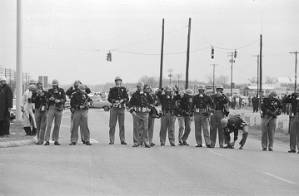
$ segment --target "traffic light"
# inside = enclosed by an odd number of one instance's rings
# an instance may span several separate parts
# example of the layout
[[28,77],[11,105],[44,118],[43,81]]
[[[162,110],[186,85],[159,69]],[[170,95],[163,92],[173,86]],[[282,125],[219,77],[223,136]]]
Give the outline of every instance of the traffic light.
[[107,53],[106,60],[110,62],[112,61],[112,55],[110,51]]
[[238,57],[237,56],[237,50],[235,50],[234,53],[234,58]]
[[211,51],[211,59],[214,59],[214,48],[212,46]]

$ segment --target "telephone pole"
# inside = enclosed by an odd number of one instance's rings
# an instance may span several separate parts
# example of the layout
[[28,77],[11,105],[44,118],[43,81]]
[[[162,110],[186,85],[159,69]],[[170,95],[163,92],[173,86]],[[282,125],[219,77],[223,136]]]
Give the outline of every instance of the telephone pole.
[[16,37],[16,82],[16,118],[17,120],[21,120],[22,116],[21,113],[21,109],[22,89],[22,81],[23,83],[22,76],[22,4],[22,0],[17,0],[17,18]]
[[262,72],[263,74],[262,69],[262,56],[263,58],[262,54],[263,40],[262,34],[260,34],[260,46],[259,61],[259,75],[260,75],[259,79],[260,87],[259,91],[260,99],[260,104],[261,104],[263,92],[262,83],[263,83]]
[[231,93],[230,93],[232,97],[233,93],[233,63],[235,62],[234,53],[235,52],[230,52],[228,56],[230,57],[229,63],[230,61],[231,65],[231,82],[230,89]]
[[189,18],[188,29],[187,45],[187,49],[186,64],[186,78],[185,89],[188,89],[189,77],[189,64],[190,48],[190,42],[191,26],[191,18]]
[[212,81],[213,85],[213,93],[215,93],[215,66],[218,64],[211,64],[213,67],[213,77]]
[[294,92],[296,92],[297,86],[297,59],[298,51],[293,51],[295,52],[289,52],[290,54],[294,54],[295,56],[295,79]]
[[161,50],[160,65],[160,77],[159,86],[160,90],[162,88],[163,72],[163,64],[164,48],[164,17],[162,20],[162,30],[161,45]]
[[259,55],[255,55],[253,56],[257,58],[257,79],[256,83],[257,87],[256,85],[257,89],[256,95],[258,98],[259,92],[259,68],[260,70],[259,65],[259,59],[260,59]]

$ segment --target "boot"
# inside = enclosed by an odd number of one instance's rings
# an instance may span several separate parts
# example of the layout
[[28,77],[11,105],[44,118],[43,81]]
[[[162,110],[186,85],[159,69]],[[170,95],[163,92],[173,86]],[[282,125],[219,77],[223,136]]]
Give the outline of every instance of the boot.
[[31,136],[35,136],[37,132],[37,129],[35,128],[33,128],[31,132]]
[[26,136],[27,136],[31,134],[31,127],[24,127],[24,132],[25,130]]

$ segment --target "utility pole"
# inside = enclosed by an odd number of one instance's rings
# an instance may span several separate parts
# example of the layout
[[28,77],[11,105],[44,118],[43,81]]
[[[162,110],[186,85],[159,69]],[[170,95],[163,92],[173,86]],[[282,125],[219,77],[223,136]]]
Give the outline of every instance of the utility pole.
[[255,55],[253,56],[257,58],[257,79],[256,83],[257,87],[256,85],[257,89],[256,95],[258,98],[259,92],[259,68],[260,70],[259,65],[259,57],[260,59],[259,55]]
[[191,32],[191,18],[189,18],[188,29],[187,45],[187,50],[186,65],[186,78],[185,89],[188,89],[189,77],[189,65],[190,49],[190,38],[191,34],[190,36]]
[[263,84],[262,72],[263,74],[262,69],[262,48],[263,44],[262,37],[263,39],[262,34],[260,34],[260,47],[259,62],[259,66],[260,70],[259,68],[260,75],[259,79],[260,87],[259,92],[260,92],[259,96],[260,94],[260,104],[258,105],[261,105],[262,97],[263,93],[262,82]]
[[297,86],[297,59],[298,51],[293,51],[295,52],[290,52],[290,54],[294,54],[295,56],[295,81],[294,88],[294,92],[296,92]]
[[180,87],[180,82],[181,74],[177,74],[176,77],[177,75],[177,85],[179,89]]
[[19,122],[20,121],[22,117],[21,113],[21,109],[22,89],[22,4],[21,6],[22,0],[17,0],[17,18],[16,37],[16,82],[16,118]]
[[172,83],[172,79],[171,81],[173,74],[172,73],[172,69],[170,69],[168,70],[169,74],[168,73],[169,81],[169,85],[173,84]]
[[160,65],[160,75],[159,88],[162,89],[163,72],[163,64],[164,48],[164,17],[162,20],[162,30],[161,45],[161,50]]
[[213,77],[212,81],[213,87],[213,93],[215,93],[215,68],[216,64],[211,64],[213,67]]
[[230,57],[229,63],[230,61],[231,65],[231,88],[230,86],[231,93],[230,93],[232,97],[233,93],[233,64],[235,61],[234,52],[230,52],[228,56]]

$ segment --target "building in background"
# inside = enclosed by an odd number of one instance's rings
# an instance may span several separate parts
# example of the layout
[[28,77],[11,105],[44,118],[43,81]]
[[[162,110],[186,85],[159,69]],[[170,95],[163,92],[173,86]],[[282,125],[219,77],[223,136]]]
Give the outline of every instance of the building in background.
[[43,84],[43,88],[48,88],[48,76],[39,76],[38,78],[38,82],[41,82]]

